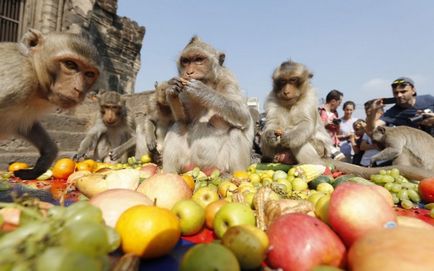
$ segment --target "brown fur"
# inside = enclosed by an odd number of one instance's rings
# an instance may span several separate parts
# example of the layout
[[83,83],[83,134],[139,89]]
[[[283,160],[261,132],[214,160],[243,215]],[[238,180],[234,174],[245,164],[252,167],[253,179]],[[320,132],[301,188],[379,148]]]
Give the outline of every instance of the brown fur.
[[253,123],[246,102],[240,91],[238,84],[232,74],[223,65],[225,55],[219,52],[209,45],[203,42],[198,37],[193,37],[189,44],[185,47],[178,61],[179,78],[174,78],[169,81],[170,87],[167,91],[167,98],[176,121],[169,131],[166,137],[163,152],[163,170],[167,172],[181,172],[193,166],[198,166],[202,168],[216,168],[229,172],[246,168],[250,162],[250,155],[253,139]]
[[38,121],[44,114],[56,107],[71,108],[83,101],[86,94],[93,86],[101,73],[100,62],[97,50],[88,40],[79,35],[67,33],[55,33],[43,34],[36,30],[29,30],[18,44],[6,42],[0,44],[0,137],[7,137],[11,135],[18,135],[23,137],[35,146],[41,154],[33,169],[17,171],[15,175],[24,179],[33,179],[45,172],[57,156],[57,147]]

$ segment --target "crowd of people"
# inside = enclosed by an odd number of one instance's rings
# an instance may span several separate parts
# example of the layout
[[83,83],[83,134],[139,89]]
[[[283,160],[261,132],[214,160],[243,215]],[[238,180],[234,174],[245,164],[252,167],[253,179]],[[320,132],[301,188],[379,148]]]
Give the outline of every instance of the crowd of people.
[[[337,90],[331,90],[326,97],[325,104],[318,109],[322,120],[332,140],[334,149],[334,158],[340,160],[363,166],[382,166],[389,165],[392,161],[378,161],[374,164],[371,163],[371,157],[380,151],[381,147],[370,138],[375,127],[380,125],[395,126],[399,126],[404,125],[423,130],[428,133],[434,136],[434,96],[430,95],[417,95],[414,81],[410,78],[406,77],[400,77],[392,82],[391,86],[393,95],[393,99],[382,99],[382,98],[370,100],[364,103],[366,119],[359,119],[351,116],[356,108],[356,104],[352,101],[347,101],[343,103],[342,109],[344,113],[342,117],[339,117],[337,110],[343,101],[344,96],[342,92]],[[389,103],[394,105],[385,111],[384,106]]]

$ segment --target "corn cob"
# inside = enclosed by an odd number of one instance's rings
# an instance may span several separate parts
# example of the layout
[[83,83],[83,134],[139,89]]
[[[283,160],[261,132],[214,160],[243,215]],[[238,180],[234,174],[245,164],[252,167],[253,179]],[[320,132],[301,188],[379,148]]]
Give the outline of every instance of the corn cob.
[[[295,167],[293,171],[293,176],[298,177],[303,177],[305,178],[307,182],[309,182],[321,175],[323,174],[326,168],[324,165],[308,164],[303,164]],[[291,168],[290,173],[292,173],[292,169]]]

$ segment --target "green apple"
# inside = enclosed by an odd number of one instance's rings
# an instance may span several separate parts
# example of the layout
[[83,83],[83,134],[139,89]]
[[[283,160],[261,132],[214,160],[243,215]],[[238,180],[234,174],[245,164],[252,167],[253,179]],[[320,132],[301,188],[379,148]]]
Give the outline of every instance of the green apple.
[[279,179],[286,179],[288,175],[285,171],[281,170],[277,170],[273,173],[272,177],[273,181],[277,181]]
[[249,175],[249,178],[250,182],[256,183],[255,182],[259,183],[261,180],[260,176],[258,175],[260,174],[254,173],[253,173]]
[[254,227],[256,221],[254,213],[250,207],[247,204],[230,202],[222,206],[218,212],[217,212],[213,223],[213,227],[216,234],[218,238],[221,238],[228,228],[234,226],[244,224],[253,225]]
[[201,187],[194,192],[192,196],[192,200],[193,200],[197,203],[203,208],[204,208],[209,204],[215,201],[219,200],[219,196],[215,189],[216,188],[206,186],[205,187]]
[[232,195],[235,190],[236,192],[237,187],[235,184],[228,180],[226,180],[219,184],[218,189],[218,194],[223,198],[228,197],[226,196]]
[[246,203],[253,209],[254,207],[253,201],[256,194],[256,192],[252,192],[248,191],[248,192],[243,193],[244,198]]
[[186,199],[177,202],[172,208],[172,212],[179,218],[180,223],[181,235],[192,235],[198,233],[202,228],[204,224],[205,220],[205,212],[204,208],[197,203],[191,199]]
[[225,271],[239,271],[240,267],[236,257],[231,250],[220,244],[215,243],[203,244],[204,243],[195,245],[189,249],[187,251],[182,258],[180,263],[179,270],[182,271],[202,270]]
[[265,260],[266,254],[268,250],[269,245],[269,241],[267,236],[265,232],[256,227],[251,225],[244,224],[231,227],[226,231],[221,240],[223,245],[230,249],[234,253],[237,258],[241,268],[244,270],[249,270],[254,269],[260,267],[262,262]]
[[240,193],[249,192],[256,192],[257,189],[255,188],[254,184],[253,184],[249,182],[242,182],[238,187],[237,191]]

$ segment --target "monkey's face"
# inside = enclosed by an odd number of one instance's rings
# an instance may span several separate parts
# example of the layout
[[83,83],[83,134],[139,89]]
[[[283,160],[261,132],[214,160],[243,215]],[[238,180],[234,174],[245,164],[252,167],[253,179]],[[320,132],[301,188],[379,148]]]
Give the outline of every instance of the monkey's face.
[[385,127],[379,126],[377,126],[374,130],[372,134],[372,139],[374,142],[378,142],[382,143],[384,140],[385,131]]
[[83,62],[82,62],[80,58],[69,57],[55,60],[57,68],[51,71],[54,82],[51,82],[50,87],[51,93],[48,94],[48,99],[53,103],[63,108],[69,108],[74,106],[83,101],[87,93],[98,79],[99,73],[98,68]]
[[282,101],[285,102],[289,102],[297,100],[300,95],[301,95],[301,91],[299,87],[300,85],[300,79],[297,77],[290,77],[288,78],[280,77],[275,80],[274,79],[274,84],[273,89],[277,98]]
[[102,119],[104,123],[107,127],[111,127],[115,126],[120,122],[121,118],[121,114],[122,114],[120,106],[116,105],[108,104],[106,104],[101,106],[101,113]]
[[200,52],[189,52],[182,55],[180,59],[180,76],[186,80],[193,79],[198,80],[202,80],[206,78],[211,70],[212,69],[210,61],[205,55]]

